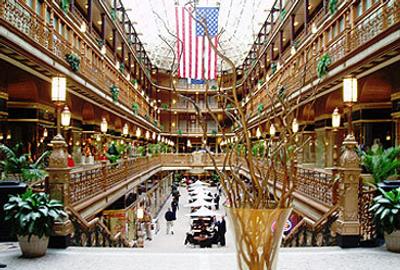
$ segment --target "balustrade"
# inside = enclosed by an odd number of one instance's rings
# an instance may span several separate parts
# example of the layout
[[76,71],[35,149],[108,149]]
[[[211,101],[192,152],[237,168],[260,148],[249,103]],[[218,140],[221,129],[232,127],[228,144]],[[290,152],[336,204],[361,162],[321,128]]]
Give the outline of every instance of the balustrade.
[[[57,15],[58,24],[65,27],[63,34],[60,34],[53,26],[54,15],[53,15],[49,22],[38,16],[22,0],[0,0],[0,19],[3,25],[10,27],[25,39],[28,40],[46,54],[52,57],[64,65],[69,66],[65,59],[65,55],[72,52],[80,57],[80,69],[78,74],[84,77],[99,88],[106,96],[111,96],[110,86],[115,85],[120,88],[119,102],[130,109],[134,101],[140,105],[139,113],[143,116],[147,115],[149,122],[153,123],[154,119],[149,112],[150,106],[143,96],[135,89],[133,85],[124,74],[120,72],[116,64],[114,55],[107,48],[106,55],[101,55],[100,48],[97,43],[100,38],[94,31],[83,33],[76,27],[79,23],[86,22],[79,14],[79,12],[70,12],[66,14],[61,11],[58,6],[52,6],[54,2],[49,2],[49,13],[53,14]],[[75,46],[79,43],[79,47]],[[67,25],[69,30],[66,30]]]
[[[284,87],[285,93],[290,94],[318,78],[316,69],[319,58],[326,53],[330,56],[332,62],[330,67],[334,67],[338,65],[361,47],[400,22],[400,1],[386,1],[382,2],[365,15],[359,17],[355,22],[354,26],[349,25],[340,34],[336,35],[324,45],[320,46],[317,44],[320,37],[326,40],[324,36],[313,36],[311,29],[302,32],[296,39],[297,43],[301,45],[309,37],[311,37],[310,42],[299,48],[295,55],[290,57],[286,53],[280,68],[273,75],[270,71],[270,79],[266,85],[269,91],[277,91],[280,85]],[[271,102],[265,91],[258,91],[253,98],[256,105],[263,104],[266,109]],[[332,17],[320,10],[313,19],[316,25],[323,25],[322,22]],[[322,33],[332,25],[340,22],[342,16],[336,16],[332,22],[324,26]],[[246,109],[250,111],[252,115],[257,115],[256,106],[252,107],[249,102]],[[348,5],[343,12],[344,13],[351,10],[352,6]],[[308,28],[312,27],[311,23]]]

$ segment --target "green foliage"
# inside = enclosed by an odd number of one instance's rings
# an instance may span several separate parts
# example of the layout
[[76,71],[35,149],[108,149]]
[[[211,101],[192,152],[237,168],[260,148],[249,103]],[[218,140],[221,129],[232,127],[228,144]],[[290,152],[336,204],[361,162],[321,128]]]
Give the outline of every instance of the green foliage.
[[0,161],[0,168],[3,173],[3,177],[6,177],[10,174],[21,174],[23,181],[28,182],[40,180],[44,179],[49,174],[44,170],[45,164],[45,159],[50,155],[50,151],[44,152],[36,161],[32,163],[29,159],[29,155],[27,154],[18,155],[17,153],[22,146],[21,144],[17,144],[14,148],[10,148],[3,144],[0,144],[0,153],[4,154],[5,159]]
[[218,130],[215,129],[211,130],[211,132],[212,136],[216,136],[217,135],[217,131]]
[[258,80],[258,85],[261,86],[265,83],[264,82],[263,80]]
[[400,206],[400,187],[387,192],[379,188],[381,195],[376,196],[373,200],[374,204],[369,210],[373,212],[375,221],[382,230],[389,234],[396,230],[400,230],[400,212],[399,214]]
[[158,124],[158,120],[155,119],[153,122],[153,124],[156,128],[157,127],[159,123]]
[[132,78],[131,83],[136,86],[138,84],[138,80],[137,79],[133,79]]
[[121,149],[118,149],[116,144],[115,143],[111,143],[106,154],[105,154],[107,158],[110,162],[111,163],[116,163],[121,157]]
[[183,135],[183,131],[180,129],[178,129],[177,133],[180,137],[181,136]]
[[282,100],[285,96],[285,87],[284,86],[280,86],[278,90],[278,95]]
[[173,182],[176,183],[180,183],[183,177],[181,173],[177,172],[174,174]]
[[226,106],[226,109],[232,109],[233,107],[234,106],[230,103],[229,102]]
[[146,154],[146,150],[144,146],[138,146],[136,150],[136,151],[139,156],[143,156],[143,158]]
[[169,107],[169,105],[165,103],[163,103],[162,102],[161,107],[163,110],[167,110]]
[[164,131],[164,125],[160,124],[160,127],[159,127],[161,131]]
[[68,0],[61,0],[60,3],[60,7],[66,14],[69,10],[70,1]]
[[144,117],[146,120],[149,120],[150,118],[148,114],[145,114]]
[[30,189],[24,193],[25,194],[10,197],[8,201],[4,206],[5,214],[5,220],[10,222],[12,225],[11,227],[17,235],[24,236],[29,236],[29,241],[32,234],[41,238],[44,236],[50,236],[54,222],[67,217],[67,214],[64,212],[62,203],[58,201],[49,199],[49,195],[45,193],[33,193]]
[[101,48],[104,44],[105,46],[105,40],[103,39],[96,39],[97,43],[97,45]]
[[135,103],[132,104],[132,110],[134,114],[138,114],[139,108],[139,104],[135,102]]
[[212,85],[211,88],[211,90],[218,90],[218,89],[217,85]]
[[166,153],[170,152],[170,146],[164,143],[159,143],[160,145],[160,152],[162,153]]
[[328,53],[324,53],[326,54],[322,55],[317,65],[317,72],[318,78],[322,78],[324,76],[328,73],[328,68],[332,61],[330,56]]
[[148,154],[155,155],[157,155],[161,153],[161,144],[148,144],[147,146],[147,150]]
[[286,9],[282,9],[280,13],[280,18],[282,21],[285,17],[287,13]]
[[271,66],[271,70],[273,75],[277,70],[277,64],[276,63],[272,63]]
[[246,148],[244,144],[237,144],[236,149],[238,155],[245,155],[247,153]]
[[117,12],[115,8],[112,8],[110,14],[111,12],[111,17],[113,21],[115,21],[117,17]]
[[119,94],[119,89],[114,83],[110,88],[111,93],[113,101],[116,102],[118,102]]
[[252,150],[252,155],[258,157],[256,156],[260,157],[264,156],[265,151],[265,147],[264,142],[257,142],[253,145]]
[[80,68],[80,57],[74,53],[73,54],[72,52],[65,55],[65,59],[69,64],[73,72],[78,72]]
[[260,115],[264,109],[264,105],[261,103],[257,106],[257,110]]
[[338,0],[329,0],[328,9],[329,7],[330,14],[334,15],[333,14],[337,11],[337,4]]
[[213,174],[212,172],[211,179],[212,180],[214,184],[216,184],[220,182],[220,178],[218,174],[214,172]]
[[124,63],[120,63],[119,66],[119,71],[122,73],[124,73],[125,69],[125,67]]
[[361,157],[362,165],[366,168],[367,172],[371,173],[373,177],[375,184],[377,184],[381,182],[389,177],[397,174],[397,171],[400,167],[400,162],[399,158],[400,154],[400,147],[392,147],[385,150],[381,147],[376,148],[376,149],[361,153]]

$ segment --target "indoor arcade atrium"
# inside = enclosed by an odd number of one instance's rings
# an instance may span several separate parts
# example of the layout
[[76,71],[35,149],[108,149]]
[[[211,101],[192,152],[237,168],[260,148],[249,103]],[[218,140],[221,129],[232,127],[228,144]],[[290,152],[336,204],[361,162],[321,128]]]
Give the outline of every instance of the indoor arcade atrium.
[[0,268],[15,270],[51,270],[55,269],[116,270],[140,269],[157,270],[400,270],[400,0],[36,0],[0,0]]

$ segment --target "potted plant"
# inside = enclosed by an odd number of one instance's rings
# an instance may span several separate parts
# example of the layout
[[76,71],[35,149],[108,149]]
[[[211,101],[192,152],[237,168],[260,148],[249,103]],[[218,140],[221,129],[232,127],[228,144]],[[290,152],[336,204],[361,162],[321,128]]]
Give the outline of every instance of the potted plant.
[[396,252],[400,253],[400,188],[389,191],[384,191],[383,189],[379,189],[381,195],[376,196],[373,200],[373,205],[370,209],[374,215],[374,219],[378,226],[384,233],[384,237],[386,244],[386,248],[390,251]]
[[397,174],[397,171],[400,167],[400,158],[399,160],[400,152],[400,147],[392,147],[385,150],[381,147],[378,147],[373,149],[366,152],[361,152],[361,157],[362,165],[368,173],[372,174],[372,180],[371,184],[377,185],[390,177],[392,177]]
[[38,257],[46,254],[49,238],[52,232],[52,228],[55,221],[60,221],[68,216],[64,211],[62,203],[55,200],[50,200],[49,195],[45,193],[33,193],[32,190],[29,190],[22,195],[10,196],[8,203],[4,205],[5,215],[5,220],[10,222],[13,229],[17,236],[22,253],[24,257]]
[[28,154],[24,154],[18,155],[22,144],[18,144],[11,148],[3,144],[0,144],[0,153],[4,155],[4,159],[0,161],[0,166],[2,173],[2,179],[15,180],[21,180],[25,182],[32,182],[44,179],[48,175],[45,169],[44,170],[46,158],[50,155],[50,151],[44,152],[35,162],[31,161]]
[[110,88],[111,93],[112,97],[112,99],[114,102],[118,102],[119,94],[119,89],[114,83]]

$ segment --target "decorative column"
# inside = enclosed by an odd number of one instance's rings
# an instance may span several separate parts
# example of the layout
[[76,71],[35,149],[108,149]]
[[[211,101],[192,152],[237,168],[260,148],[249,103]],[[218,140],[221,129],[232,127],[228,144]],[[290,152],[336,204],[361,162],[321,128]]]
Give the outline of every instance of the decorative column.
[[[70,190],[69,186],[70,174],[70,169],[67,163],[67,145],[61,134],[57,134],[51,142],[53,150],[49,158],[49,167],[46,169],[49,175],[47,192],[50,194],[50,198],[59,200],[64,203],[64,206],[70,206]],[[53,226],[54,233],[50,238],[49,247],[56,248],[64,248],[68,247],[69,241],[69,236],[73,231],[73,227],[71,221],[68,219],[63,222],[56,222]]]
[[360,233],[360,225],[358,215],[359,189],[359,182],[361,169],[360,168],[360,159],[355,151],[357,144],[354,135],[352,133],[348,134],[343,143],[345,150],[340,159],[340,163],[341,167],[339,169],[340,180],[338,189],[339,197],[339,216],[336,222],[337,228],[337,244],[342,247],[357,247],[359,243]]

